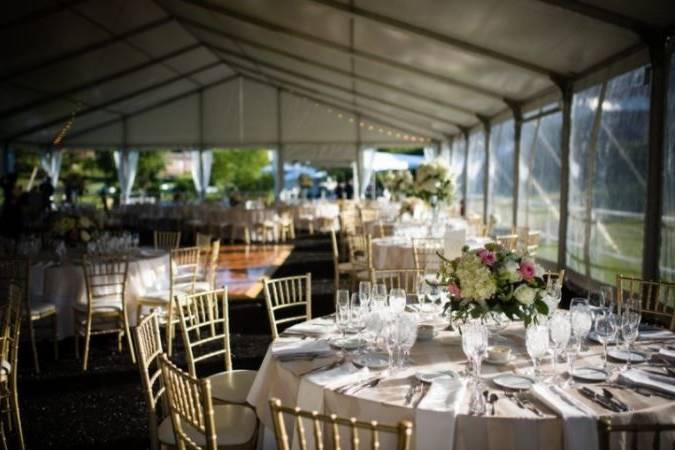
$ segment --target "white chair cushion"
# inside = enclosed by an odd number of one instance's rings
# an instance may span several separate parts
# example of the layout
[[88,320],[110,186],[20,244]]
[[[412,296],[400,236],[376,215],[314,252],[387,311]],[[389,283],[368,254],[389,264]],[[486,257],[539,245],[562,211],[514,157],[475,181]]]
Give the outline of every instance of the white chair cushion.
[[[231,446],[244,444],[251,440],[256,430],[256,416],[252,409],[247,407],[236,405],[218,405],[214,407],[214,415],[218,446]],[[175,438],[170,416],[163,420],[158,429],[158,437],[161,442],[168,445],[175,445]],[[204,435],[199,432],[189,425],[184,425],[183,429],[198,446],[206,446]]]
[[354,267],[353,266],[350,262],[344,262],[342,263],[338,263],[338,271],[341,272],[347,272],[352,271]]
[[35,303],[30,305],[31,320],[36,320],[56,314],[56,305],[49,303]]
[[250,370],[234,370],[234,371],[218,373],[206,378],[211,381],[212,395],[213,399],[222,401],[242,404],[246,404],[246,399],[256,376],[257,372]]
[[205,281],[200,281],[195,283],[194,287],[194,291],[197,292],[203,292],[212,290],[213,288],[209,282]]
[[[103,313],[112,312],[121,312],[123,308],[119,302],[99,302],[97,301],[94,306],[93,311]],[[76,303],[73,307],[79,311],[83,312],[87,311],[87,303]]]

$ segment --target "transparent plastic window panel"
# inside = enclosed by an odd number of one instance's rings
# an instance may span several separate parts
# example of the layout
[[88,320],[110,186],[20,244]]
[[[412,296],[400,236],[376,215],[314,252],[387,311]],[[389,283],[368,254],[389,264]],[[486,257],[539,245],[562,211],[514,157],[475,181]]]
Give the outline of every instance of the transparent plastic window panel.
[[464,177],[466,145],[465,140],[462,136],[457,136],[452,145],[451,160],[451,168],[455,183],[455,202],[459,203],[464,191]]
[[469,139],[469,146],[467,170],[467,193],[466,210],[468,215],[483,217],[484,189],[484,182],[486,174],[485,165],[485,136],[483,132],[478,132],[471,135]]
[[661,239],[660,276],[663,281],[675,282],[675,62],[671,59],[668,99],[667,98],[666,145],[664,159],[664,164],[663,209]]
[[513,223],[514,151],[514,121],[511,119],[493,126],[491,130],[489,180],[490,184],[489,193],[489,214],[494,221],[496,229],[500,232],[509,233]]

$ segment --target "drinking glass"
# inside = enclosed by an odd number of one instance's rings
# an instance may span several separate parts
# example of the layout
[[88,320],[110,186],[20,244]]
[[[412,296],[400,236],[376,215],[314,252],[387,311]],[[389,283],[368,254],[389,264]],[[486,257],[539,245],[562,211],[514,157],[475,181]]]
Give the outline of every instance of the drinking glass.
[[625,368],[626,370],[630,370],[632,361],[631,346],[639,336],[639,327],[641,319],[641,316],[638,312],[627,310],[621,315],[621,334],[625,343],[628,356]]
[[409,313],[405,313],[400,315],[398,319],[399,333],[399,341],[401,357],[399,367],[403,367],[408,359],[410,351],[416,341],[417,335],[417,318],[415,314]]
[[360,298],[361,303],[367,310],[370,306],[371,294],[372,287],[371,289],[371,283],[368,281],[361,281],[359,284],[359,292],[358,294]]
[[608,365],[607,356],[607,344],[615,339],[617,332],[617,324],[616,315],[611,312],[605,310],[605,311],[598,313],[595,324],[595,332],[598,339],[603,344],[603,369],[607,369]]
[[388,353],[389,358],[388,361],[388,369],[390,373],[394,372],[398,366],[399,355],[397,353],[400,348],[399,343],[400,342],[399,335],[400,329],[396,320],[387,320],[383,330],[385,347]]
[[350,300],[349,291],[342,289],[338,289],[336,293],[336,326],[341,333],[344,338],[349,327],[350,317]]
[[553,375],[552,381],[557,380],[557,362],[560,352],[566,349],[571,335],[571,322],[567,314],[561,311],[556,311],[551,318],[549,322],[549,331],[551,342],[551,346],[553,353],[552,361]]
[[392,313],[400,313],[405,310],[406,302],[406,294],[404,289],[392,288],[389,294],[389,308]]
[[578,348],[577,339],[574,335],[572,335],[565,350],[567,359],[569,377],[565,385],[566,387],[570,387],[574,386],[573,374],[575,369],[576,360],[578,352]]
[[539,324],[541,325],[532,325],[527,328],[526,335],[526,346],[528,354],[531,358],[533,363],[533,373],[535,377],[540,377],[540,369],[539,360],[547,354],[549,350],[549,330],[547,326]]
[[365,307],[361,301],[359,294],[355,293],[351,295],[350,308],[350,331],[357,333],[357,337],[359,342],[361,341],[361,334],[365,326],[365,312],[367,311],[367,307]]
[[598,295],[601,300],[604,304],[603,306],[607,309],[612,312],[616,312],[615,305],[616,305],[616,301],[614,293],[614,288],[611,286],[603,286],[599,291]]
[[561,287],[558,283],[554,283],[547,286],[543,300],[546,305],[548,309],[547,315],[550,319],[558,307],[562,296]]
[[372,289],[371,300],[371,305],[372,309],[382,308],[386,305],[387,297],[387,289],[385,284],[380,283],[374,285]]
[[477,384],[479,382],[482,360],[485,356],[487,352],[488,342],[488,332],[487,327],[480,322],[476,321],[462,326],[462,347],[465,354],[472,363],[474,370],[474,379]]
[[571,310],[571,319],[572,333],[576,339],[577,347],[577,352],[581,351],[582,343],[593,326],[593,321],[592,314],[588,305],[583,303],[578,304],[573,306]]

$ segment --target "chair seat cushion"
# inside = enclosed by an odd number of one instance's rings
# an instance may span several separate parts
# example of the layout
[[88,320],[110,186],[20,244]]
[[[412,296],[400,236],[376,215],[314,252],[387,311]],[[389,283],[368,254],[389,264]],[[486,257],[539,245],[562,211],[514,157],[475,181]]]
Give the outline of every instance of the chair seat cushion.
[[[121,312],[123,308],[120,302],[109,301],[111,302],[97,302],[94,304],[93,311],[96,313],[112,313]],[[87,303],[76,303],[73,308],[81,312],[87,312]]]
[[233,370],[235,371],[217,373],[207,378],[211,382],[212,394],[212,398],[222,401],[242,404],[246,404],[246,399],[257,373],[256,371],[248,370]]
[[[241,445],[250,441],[254,435],[257,423],[255,414],[251,408],[237,405],[218,405],[214,407],[214,416],[217,439],[218,446],[228,446]],[[158,429],[158,437],[161,442],[168,445],[175,445],[175,438],[170,416],[163,420]],[[186,424],[182,428],[196,444],[205,448],[206,443],[204,435],[199,432],[191,426]]]
[[56,314],[56,306],[51,303],[35,303],[30,305],[31,320],[38,320]]
[[354,267],[353,266],[350,262],[344,262],[338,264],[338,271],[341,272],[348,272],[352,271]]
[[203,292],[212,290],[213,288],[210,282],[204,281],[198,281],[200,282],[195,282],[194,289],[195,292]]

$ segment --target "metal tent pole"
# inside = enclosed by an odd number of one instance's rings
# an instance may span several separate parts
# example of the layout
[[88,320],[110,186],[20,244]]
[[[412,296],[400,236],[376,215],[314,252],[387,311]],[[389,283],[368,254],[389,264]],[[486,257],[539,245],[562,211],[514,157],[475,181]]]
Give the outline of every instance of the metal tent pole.
[[516,227],[518,223],[517,219],[519,203],[519,192],[520,172],[519,168],[520,164],[521,144],[522,125],[523,123],[521,104],[509,102],[508,105],[512,112],[514,124],[514,153],[513,158],[514,162],[513,173],[513,193],[512,216],[512,227]]
[[558,269],[566,268],[567,238],[568,217],[569,203],[569,182],[571,127],[571,120],[573,93],[573,84],[571,80],[566,79],[556,81],[561,92],[561,108],[562,116],[560,148],[561,154],[560,187],[560,214],[559,227],[558,250]]
[[483,188],[484,192],[483,203],[483,220],[485,224],[489,224],[489,219],[488,215],[489,209],[489,199],[490,191],[489,193],[490,179],[490,150],[491,128],[490,122],[488,118],[483,116],[478,116],[478,118],[482,123],[484,131],[484,148],[485,156],[484,171]]

